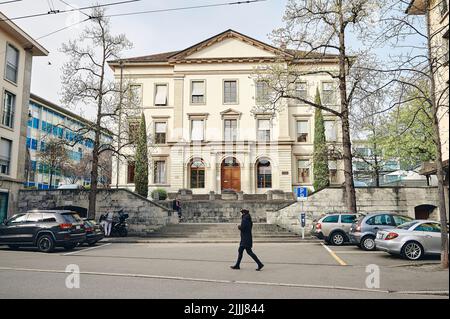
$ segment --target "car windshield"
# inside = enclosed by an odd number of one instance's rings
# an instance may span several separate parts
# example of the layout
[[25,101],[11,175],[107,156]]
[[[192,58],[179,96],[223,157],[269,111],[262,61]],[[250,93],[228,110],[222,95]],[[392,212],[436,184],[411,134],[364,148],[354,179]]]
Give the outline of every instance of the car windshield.
[[65,222],[69,223],[73,223],[82,222],[82,220],[79,216],[78,214],[74,213],[64,213],[60,215],[63,217],[63,218]]
[[408,222],[398,226],[397,228],[400,229],[408,230],[409,229],[413,226],[417,224],[419,222],[415,221],[412,221],[414,222]]

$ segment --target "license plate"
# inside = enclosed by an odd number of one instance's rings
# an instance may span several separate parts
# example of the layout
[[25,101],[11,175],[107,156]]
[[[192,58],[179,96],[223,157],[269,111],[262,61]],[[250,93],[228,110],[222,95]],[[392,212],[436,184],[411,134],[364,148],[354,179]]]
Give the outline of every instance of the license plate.
[[79,226],[76,226],[76,229],[79,230],[81,229],[81,226],[77,225]]

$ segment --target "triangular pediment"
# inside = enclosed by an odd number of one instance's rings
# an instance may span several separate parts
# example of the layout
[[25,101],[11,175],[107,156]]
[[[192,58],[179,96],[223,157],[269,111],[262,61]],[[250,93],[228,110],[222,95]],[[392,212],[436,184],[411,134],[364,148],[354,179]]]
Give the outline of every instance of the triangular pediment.
[[239,117],[243,114],[242,113],[238,111],[231,108],[229,109],[228,109],[220,113],[222,116],[223,117]]
[[275,59],[281,57],[290,57],[291,55],[282,50],[257,40],[244,35],[232,30],[227,31],[222,33],[195,45],[178,53],[171,57],[172,62],[183,61],[210,60],[229,59],[249,59],[253,58],[268,59]]

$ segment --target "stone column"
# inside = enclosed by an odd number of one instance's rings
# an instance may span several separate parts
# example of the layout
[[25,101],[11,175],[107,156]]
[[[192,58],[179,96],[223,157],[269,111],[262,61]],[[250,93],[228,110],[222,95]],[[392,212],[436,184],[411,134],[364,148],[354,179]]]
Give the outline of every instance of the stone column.
[[210,191],[217,193],[217,172],[216,155],[215,153],[211,153],[210,160]]
[[278,135],[278,140],[282,141],[286,141],[291,140],[289,128],[290,128],[289,110],[287,101],[282,103],[285,105],[282,105],[282,110],[279,114],[278,119],[278,131],[279,137]]

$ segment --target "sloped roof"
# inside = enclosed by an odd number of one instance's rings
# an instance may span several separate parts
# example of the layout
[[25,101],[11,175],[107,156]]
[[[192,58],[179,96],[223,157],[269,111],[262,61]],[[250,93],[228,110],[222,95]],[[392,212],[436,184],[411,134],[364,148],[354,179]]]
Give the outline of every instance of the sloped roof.
[[122,62],[126,64],[141,63],[164,63],[182,61],[185,57],[206,47],[214,43],[219,42],[224,39],[232,37],[241,39],[243,41],[271,52],[278,56],[293,60],[300,59],[336,59],[339,55],[329,54],[323,54],[316,52],[312,52],[297,50],[278,48],[255,39],[230,29],[183,50],[167,52],[144,56],[120,59],[108,62],[111,65],[116,65]]

